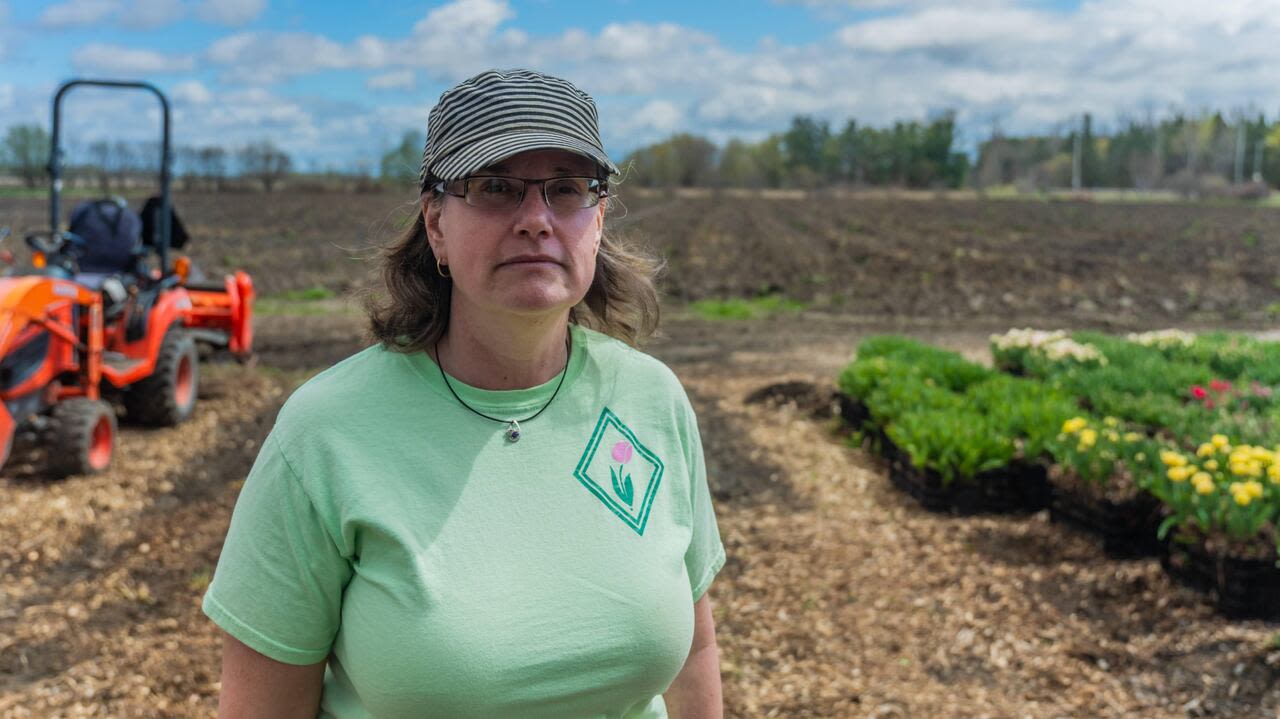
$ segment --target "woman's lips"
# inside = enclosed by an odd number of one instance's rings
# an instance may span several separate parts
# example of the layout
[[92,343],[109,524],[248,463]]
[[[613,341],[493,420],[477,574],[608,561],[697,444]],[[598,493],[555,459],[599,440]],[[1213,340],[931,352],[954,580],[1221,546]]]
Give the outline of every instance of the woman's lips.
[[538,256],[539,257],[525,257],[513,259],[502,263],[502,266],[537,267],[541,266],[552,267],[559,266],[559,263],[550,258]]

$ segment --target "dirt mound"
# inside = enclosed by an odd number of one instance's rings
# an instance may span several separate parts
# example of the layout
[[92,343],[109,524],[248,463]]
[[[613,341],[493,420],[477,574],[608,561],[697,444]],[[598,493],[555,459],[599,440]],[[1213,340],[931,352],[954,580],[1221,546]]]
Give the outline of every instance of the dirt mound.
[[832,387],[820,387],[813,383],[799,380],[793,380],[768,384],[752,391],[743,399],[747,405],[766,404],[776,406],[786,404],[814,419],[828,419],[836,415],[838,411],[839,393]]

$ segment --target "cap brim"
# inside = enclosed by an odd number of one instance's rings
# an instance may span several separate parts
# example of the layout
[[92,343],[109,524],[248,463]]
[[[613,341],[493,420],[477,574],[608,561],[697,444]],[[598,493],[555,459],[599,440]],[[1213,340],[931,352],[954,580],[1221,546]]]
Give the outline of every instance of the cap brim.
[[600,149],[588,143],[569,136],[541,131],[510,132],[479,140],[434,163],[429,174],[434,178],[445,181],[457,180],[523,152],[534,150],[557,149],[572,152],[591,160],[611,174],[618,174],[619,170]]

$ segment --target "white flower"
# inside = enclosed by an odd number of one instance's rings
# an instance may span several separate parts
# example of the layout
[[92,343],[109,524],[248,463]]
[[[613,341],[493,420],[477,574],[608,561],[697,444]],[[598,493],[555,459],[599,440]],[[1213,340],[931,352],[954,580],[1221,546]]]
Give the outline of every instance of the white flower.
[[1190,346],[1195,340],[1196,334],[1174,329],[1140,333],[1130,333],[1125,336],[1127,340],[1146,346],[1164,349],[1176,346]]

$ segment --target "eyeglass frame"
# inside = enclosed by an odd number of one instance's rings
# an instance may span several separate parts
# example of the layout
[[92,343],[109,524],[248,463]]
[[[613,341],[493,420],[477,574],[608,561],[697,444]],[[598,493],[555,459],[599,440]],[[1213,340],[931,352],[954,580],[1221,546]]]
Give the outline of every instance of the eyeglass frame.
[[547,195],[547,183],[555,180],[570,179],[584,179],[596,183],[596,200],[593,204],[571,209],[579,210],[592,208],[598,206],[600,202],[610,196],[607,179],[594,176],[580,175],[562,175],[539,179],[533,178],[523,178],[512,176],[483,174],[485,175],[473,175],[449,181],[440,180],[430,185],[435,191],[452,196],[462,198],[467,205],[478,209],[495,210],[500,208],[488,208],[473,204],[467,199],[466,184],[462,193],[452,192],[447,187],[455,183],[467,183],[472,180],[487,179],[516,180],[523,184],[518,200],[510,209],[515,210],[522,206],[529,184],[537,184],[541,186],[540,192],[548,208],[555,209]]

